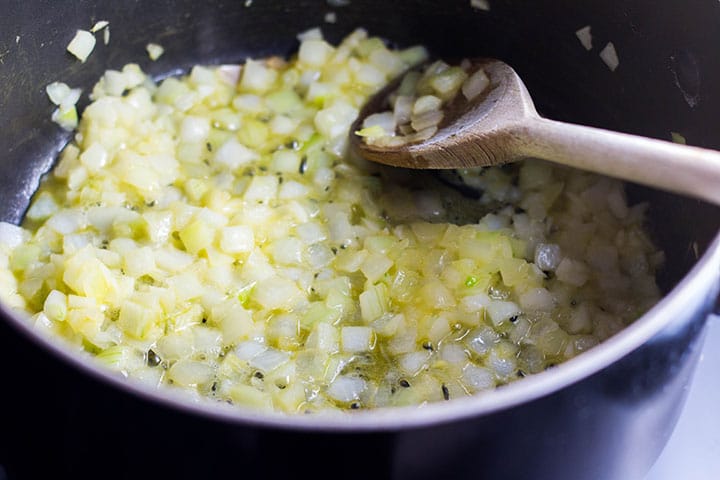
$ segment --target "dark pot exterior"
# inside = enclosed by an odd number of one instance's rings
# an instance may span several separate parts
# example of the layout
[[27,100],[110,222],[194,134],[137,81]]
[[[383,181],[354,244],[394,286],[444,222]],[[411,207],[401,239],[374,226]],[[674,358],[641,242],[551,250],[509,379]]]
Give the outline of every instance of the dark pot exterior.
[[[6,313],[0,325],[0,369],[4,378],[0,406],[0,459],[10,478],[78,477],[141,478],[213,478],[230,474],[252,478],[313,478],[641,479],[670,437],[700,353],[707,316],[717,296],[720,249],[715,238],[720,218],[717,209],[698,202],[632,186],[631,198],[651,201],[651,227],[657,243],[669,254],[660,282],[669,296],[600,357],[596,366],[583,369],[556,367],[564,379],[502,405],[443,416],[430,409],[427,419],[391,420],[384,426],[379,423],[321,425],[229,419],[221,415],[203,415],[107,382],[107,378],[65,362]],[[0,152],[0,219],[18,222],[38,181],[68,137],[49,122],[51,108],[44,95],[44,85],[58,79],[88,88],[103,71],[135,60],[154,75],[165,75],[198,63],[226,63],[294,50],[296,33],[319,24],[333,41],[359,26],[403,44],[423,42],[439,55],[497,56],[516,66],[543,114],[552,118],[663,138],[678,130],[693,144],[719,148],[720,98],[711,90],[720,83],[720,31],[718,2],[695,0],[681,2],[633,1],[491,0],[491,12],[474,11],[467,1],[353,1],[337,8],[323,1],[252,2],[190,1],[73,2],[0,0]],[[63,50],[77,28],[87,28],[103,18],[111,22],[110,46],[99,45],[86,65],[75,62]],[[596,55],[609,40],[617,46],[621,67],[612,74]],[[580,46],[574,31],[590,23],[596,47],[590,53]],[[148,61],[143,50],[150,40],[164,45],[167,53],[156,63]],[[322,23],[327,11],[337,12],[337,24]]]

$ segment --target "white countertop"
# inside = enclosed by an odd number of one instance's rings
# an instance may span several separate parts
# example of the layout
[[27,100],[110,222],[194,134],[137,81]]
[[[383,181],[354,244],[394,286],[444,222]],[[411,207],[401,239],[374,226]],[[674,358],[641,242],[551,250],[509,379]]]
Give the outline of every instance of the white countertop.
[[709,319],[707,336],[700,361],[693,380],[685,407],[673,434],[660,457],[645,480],[712,480],[720,478],[720,374],[720,316],[714,316]]

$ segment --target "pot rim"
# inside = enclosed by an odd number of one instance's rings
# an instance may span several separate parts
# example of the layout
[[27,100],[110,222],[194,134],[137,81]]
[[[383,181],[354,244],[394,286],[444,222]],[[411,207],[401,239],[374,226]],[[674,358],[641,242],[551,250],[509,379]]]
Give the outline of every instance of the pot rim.
[[493,414],[549,395],[584,379],[607,367],[638,348],[670,326],[673,321],[687,314],[688,305],[700,305],[706,300],[709,286],[717,284],[720,278],[720,231],[703,255],[675,287],[647,312],[632,324],[592,349],[551,369],[476,396],[459,398],[449,402],[437,402],[418,407],[395,407],[353,412],[323,412],[311,415],[287,414],[275,412],[263,412],[189,395],[185,392],[164,387],[156,388],[108,369],[89,355],[36,330],[21,314],[12,311],[0,302],[0,314],[32,342],[45,349],[88,376],[156,405],[170,407],[183,413],[236,425],[280,428],[305,431],[349,432],[375,432],[419,428]]

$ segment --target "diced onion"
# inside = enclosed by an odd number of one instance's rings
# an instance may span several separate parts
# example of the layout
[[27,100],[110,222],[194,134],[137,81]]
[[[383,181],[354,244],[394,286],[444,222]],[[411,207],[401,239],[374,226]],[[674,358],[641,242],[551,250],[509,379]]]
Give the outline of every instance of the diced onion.
[[593,48],[592,41],[591,27],[592,26],[588,25],[576,31],[576,35],[579,40],[585,49],[589,51]]
[[21,227],[5,222],[0,222],[0,245],[4,246],[5,248],[12,249],[18,246],[22,243],[29,237],[29,233]]
[[289,360],[289,356],[287,353],[273,349],[266,349],[253,357],[249,362],[250,366],[266,373],[274,370]]
[[91,33],[95,33],[107,27],[108,27],[109,23],[108,21],[102,20],[101,21],[97,21],[90,30]]
[[76,34],[67,47],[68,51],[84,63],[95,47],[96,40],[93,34],[84,30],[77,30]]
[[683,145],[687,144],[687,141],[685,137],[681,134],[677,132],[671,132],[671,140],[675,143],[681,144]]
[[495,386],[495,380],[493,374],[488,369],[469,364],[463,369],[463,379],[467,385],[475,391],[491,389]]
[[[153,386],[172,385],[197,400],[204,396],[240,406],[292,413],[412,405],[475,394],[579,355],[620,330],[661,297],[653,275],[663,259],[642,228],[645,205],[629,206],[621,182],[529,159],[503,168],[459,170],[453,174],[484,194],[478,201],[465,198],[431,179],[415,184],[401,171],[380,170],[350,154],[348,132],[368,97],[406,69],[428,61],[428,52],[422,45],[399,50],[359,28],[337,46],[327,42],[318,28],[302,33],[298,55],[247,60],[243,65],[193,66],[188,75],[155,81],[134,64],[106,72],[93,88],[78,129],[30,203],[22,227],[0,222],[0,299],[25,316],[40,333],[62,337],[79,350],[88,350],[106,367]],[[357,134],[389,148],[428,139],[440,130],[446,106],[476,98],[489,88],[489,79],[467,59],[454,66],[439,59],[405,75],[381,112],[365,118]],[[79,91],[57,81],[45,89],[57,109],[52,119],[69,129],[77,128]],[[98,22],[92,31],[109,32],[107,23]]]
[[251,360],[261,353],[267,350],[267,347],[253,341],[250,341],[239,344],[235,349],[235,354],[239,358],[243,360]]
[[490,80],[484,70],[480,69],[474,73],[463,83],[462,90],[463,94],[468,101],[471,101],[484,92],[490,84]]
[[151,60],[155,61],[160,58],[163,54],[165,50],[161,45],[154,43],[147,43],[146,48],[148,55]]
[[552,244],[547,244],[541,243],[536,246],[534,260],[537,267],[544,271],[554,271],[562,261],[560,245]]
[[618,67],[620,62],[615,48],[612,42],[609,42],[603,49],[600,53],[600,57],[610,70],[614,72]]
[[327,392],[330,397],[340,402],[350,402],[354,400],[358,400],[367,387],[365,381],[361,378],[345,376],[339,376],[329,385]]
[[490,10],[490,4],[488,0],[470,0],[470,3],[471,7],[479,10],[488,11]]
[[405,373],[409,375],[414,375],[420,371],[427,363],[430,358],[430,352],[424,351],[419,351],[417,352],[408,353],[400,357],[398,361],[400,369]]
[[374,334],[372,328],[359,326],[348,326],[341,329],[341,343],[343,351],[351,353],[367,351],[371,349],[373,345],[373,338]]
[[205,383],[212,379],[213,371],[211,367],[204,363],[188,360],[180,360],[173,365],[168,372],[168,377],[174,382],[184,386],[196,385]]

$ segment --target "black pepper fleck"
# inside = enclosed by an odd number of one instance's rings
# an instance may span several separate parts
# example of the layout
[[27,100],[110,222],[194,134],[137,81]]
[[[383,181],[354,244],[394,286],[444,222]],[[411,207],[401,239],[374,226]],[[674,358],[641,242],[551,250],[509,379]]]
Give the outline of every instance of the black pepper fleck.
[[160,357],[151,349],[147,352],[147,365],[151,367],[153,367],[158,366],[161,362],[162,361]]
[[410,383],[405,379],[401,379],[400,381],[399,379],[399,385],[404,388],[408,388],[410,387]]
[[450,398],[450,394],[448,389],[446,385],[444,384],[443,383],[442,388],[443,397],[445,400],[449,400]]

